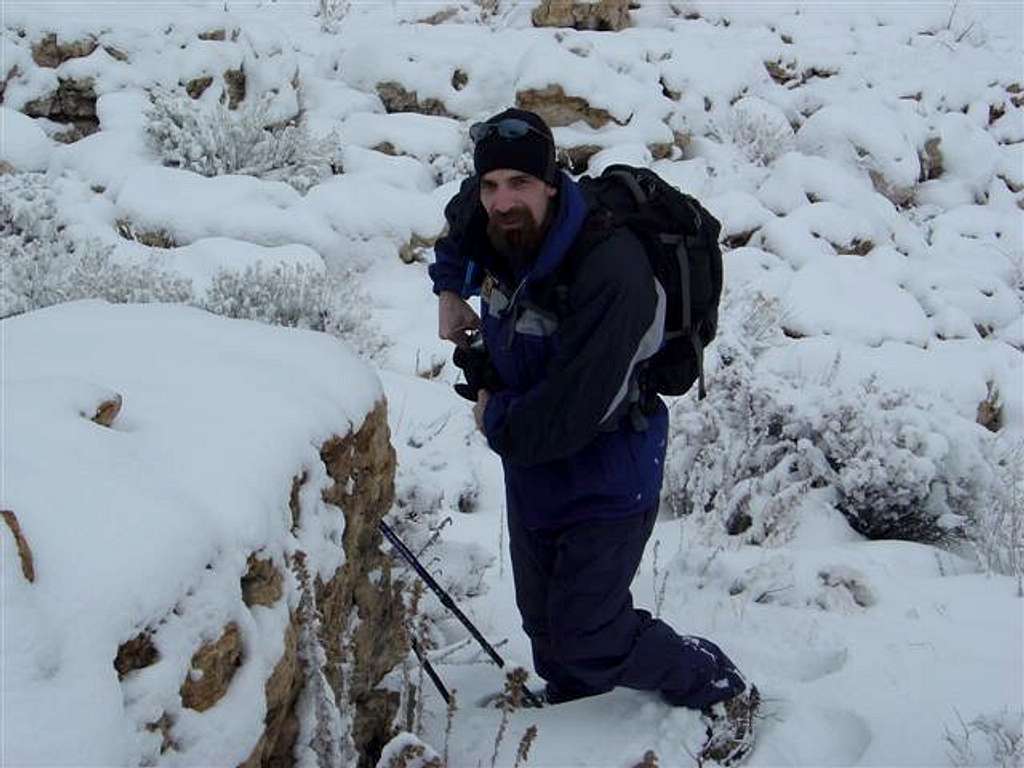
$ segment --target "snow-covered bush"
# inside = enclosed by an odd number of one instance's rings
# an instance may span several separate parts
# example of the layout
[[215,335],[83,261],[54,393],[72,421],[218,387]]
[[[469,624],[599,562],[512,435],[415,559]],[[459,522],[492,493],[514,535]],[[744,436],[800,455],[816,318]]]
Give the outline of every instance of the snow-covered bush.
[[316,14],[320,20],[321,30],[328,33],[337,33],[341,22],[348,14],[350,9],[350,0],[319,0],[318,5],[318,9]]
[[1024,712],[1012,713],[1006,709],[990,715],[981,715],[965,723],[958,713],[958,729],[946,728],[945,739],[951,764],[957,768],[986,765],[1002,768],[1017,768],[1024,763]]
[[238,109],[232,111],[218,101],[193,100],[182,94],[155,90],[147,114],[147,133],[150,143],[166,165],[196,172],[205,176],[239,174],[286,182],[303,194],[331,174],[338,142],[335,134],[315,139],[303,124],[278,126],[271,125],[269,97],[245,101]]
[[757,349],[766,339],[755,326],[773,311],[769,302],[742,321],[726,324],[715,351],[717,363],[707,399],[700,403],[688,398],[677,402],[673,416],[674,429],[666,471],[666,490],[669,506],[677,514],[704,513],[710,536],[723,530],[750,543],[779,543],[788,540],[799,521],[801,505],[812,500],[829,503],[844,515],[852,528],[870,539],[893,538],[936,543],[947,542],[964,535],[980,504],[985,504],[992,485],[990,449],[978,425],[951,416],[950,410],[901,390],[885,390],[872,378],[853,388],[839,385],[833,372],[822,382],[790,380],[756,368]]
[[63,302],[86,298],[98,298],[113,302],[187,302],[193,297],[190,280],[149,265],[120,264],[111,260],[112,247],[91,239],[76,239],[59,219],[54,191],[42,174],[15,174],[3,176],[3,193],[0,197],[0,266],[3,276],[0,286],[0,318],[6,317]]
[[439,186],[446,184],[457,179],[461,179],[473,173],[473,157],[471,152],[463,151],[458,156],[439,155],[429,163],[434,177],[435,183]]
[[384,348],[384,340],[368,323],[368,300],[359,290],[353,274],[327,274],[298,265],[279,264],[269,268],[259,265],[240,271],[223,270],[215,276],[205,296],[199,303],[204,309],[228,317],[261,321],[265,323],[323,331],[344,339],[362,355],[371,358]]
[[148,263],[121,263],[113,259],[113,247],[92,239],[75,238],[59,217],[55,191],[43,174],[15,174],[4,176],[0,207],[0,318],[72,300],[96,298],[116,303],[191,303],[219,315],[260,321],[265,323],[318,330],[343,338],[365,357],[372,358],[386,346],[383,337],[368,324],[368,299],[359,291],[355,274],[330,275],[298,265],[248,268],[243,271],[223,270],[215,276],[205,295],[196,295],[190,279]]
[[744,97],[735,103],[726,115],[714,121],[713,131],[721,141],[732,144],[752,163],[766,167],[794,147],[795,134],[783,112],[777,107],[761,99],[753,97]]
[[1024,441],[1012,442],[1004,438],[997,445],[993,466],[995,481],[987,504],[980,505],[974,518],[969,532],[971,541],[982,565],[988,572],[1016,576],[1019,596],[1024,597],[1024,493]]

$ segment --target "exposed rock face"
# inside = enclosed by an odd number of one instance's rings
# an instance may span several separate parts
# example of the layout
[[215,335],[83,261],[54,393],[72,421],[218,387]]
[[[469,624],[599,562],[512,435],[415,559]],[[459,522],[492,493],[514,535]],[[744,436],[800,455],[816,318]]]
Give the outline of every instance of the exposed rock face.
[[[396,454],[390,443],[386,403],[381,401],[359,429],[345,437],[333,437],[322,446],[321,457],[333,482],[323,498],[345,516],[344,550],[345,563],[330,580],[310,579],[305,566],[305,554],[298,550],[287,562],[302,589],[308,590],[286,625],[282,654],[264,687],[266,707],[264,731],[241,768],[294,766],[293,752],[301,728],[296,706],[305,686],[320,671],[307,668],[309,657],[299,652],[304,631],[309,638],[314,625],[328,661],[322,671],[338,708],[353,719],[353,742],[360,754],[360,766],[375,766],[381,747],[393,737],[391,726],[398,708],[398,695],[377,689],[378,684],[408,653],[400,585],[391,581],[390,562],[381,551],[378,524],[393,502]],[[197,712],[205,712],[224,697],[245,657],[239,627],[232,622],[214,639],[193,653],[189,670],[182,670],[181,705]],[[277,606],[289,588],[280,562],[253,552],[239,584],[244,604],[250,606]],[[154,639],[160,628],[144,630],[121,645],[113,662],[120,679],[162,661]],[[145,727],[161,736],[161,753],[178,749],[172,716],[166,712]],[[289,496],[293,529],[302,524],[301,490],[309,475],[304,471],[296,474]]]
[[150,666],[159,660],[159,653],[152,641],[152,633],[147,631],[139,634],[120,646],[114,661],[114,666],[117,671],[119,679],[123,679],[131,672]]
[[190,80],[186,83],[185,90],[192,99],[199,99],[205,91],[213,82],[213,76],[202,76]]
[[237,625],[231,622],[216,641],[205,645],[193,655],[190,673],[181,688],[182,703],[187,708],[202,712],[208,710],[224,696],[236,671],[242,662],[241,638]]
[[403,112],[414,112],[427,115],[452,117],[442,102],[433,98],[426,98],[421,101],[415,91],[408,91],[399,83],[392,81],[387,81],[377,85],[377,92],[388,113]]
[[249,567],[241,582],[243,600],[248,607],[259,605],[268,607],[276,603],[283,595],[283,576],[270,559],[259,559],[254,555],[250,555],[248,562]]
[[121,410],[123,402],[122,396],[116,393],[114,397],[99,404],[90,420],[101,426],[107,427],[111,427]]
[[1004,422],[1003,405],[1001,396],[994,382],[990,381],[987,385],[988,391],[986,397],[979,403],[976,414],[977,423],[994,433],[1002,429]]
[[921,168],[920,181],[926,181],[935,179],[941,177],[943,173],[943,159],[941,149],[941,141],[940,137],[932,137],[926,140],[924,147],[924,153],[920,156],[921,162]]
[[574,175],[585,173],[588,167],[590,159],[601,150],[600,146],[589,144],[572,147],[558,149],[557,154],[559,163]]
[[551,127],[567,126],[581,119],[591,127],[597,129],[613,121],[612,116],[605,110],[593,107],[583,98],[566,95],[560,85],[550,85],[543,89],[529,89],[518,92],[516,96],[516,107],[538,113]]
[[97,131],[99,126],[96,110],[97,93],[95,93],[93,80],[89,78],[78,80],[67,78],[58,78],[58,89],[50,95],[28,102],[22,111],[31,117],[45,117],[55,122],[68,124],[70,129],[67,133],[54,137],[69,143]]
[[64,41],[59,41],[55,32],[47,35],[32,45],[32,58],[39,67],[56,68],[69,59],[90,56],[98,46],[97,41],[91,37],[80,40]]
[[[378,525],[384,513],[390,508],[394,495],[395,452],[390,443],[386,407],[383,402],[369,415],[362,428],[349,438],[328,440],[320,454],[335,485],[325,494],[324,500],[345,510],[346,522],[343,544],[347,562],[329,583],[316,582],[316,600],[325,634],[321,638],[328,656],[325,674],[336,694],[342,691],[344,682],[343,664],[351,664],[348,698],[356,707],[353,738],[363,766],[372,766],[391,734],[390,729],[399,704],[398,695],[375,689],[378,684],[408,653],[400,585],[392,582],[390,563],[380,550],[381,536]],[[354,610],[360,623],[347,645],[342,643],[342,634],[336,628],[346,626]]]
[[128,219],[117,219],[114,224],[120,237],[138,242],[150,247],[167,249],[177,247],[172,235],[163,230],[137,230]]
[[232,110],[236,109],[241,102],[245,99],[247,88],[246,77],[243,66],[238,69],[230,69],[225,71],[223,75],[225,83],[226,92],[228,96],[228,108]]
[[565,27],[580,30],[617,31],[630,27],[629,0],[598,0],[598,2],[572,2],[568,0],[543,0],[532,14],[533,25],[539,27]]

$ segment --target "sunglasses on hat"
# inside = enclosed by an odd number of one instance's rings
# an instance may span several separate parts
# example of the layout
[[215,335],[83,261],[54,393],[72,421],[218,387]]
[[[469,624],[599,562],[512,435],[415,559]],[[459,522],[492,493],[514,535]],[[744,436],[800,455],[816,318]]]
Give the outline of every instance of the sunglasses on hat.
[[495,123],[479,122],[472,125],[469,130],[469,135],[474,142],[479,142],[495,134],[505,140],[515,140],[524,137],[527,133],[531,132],[543,137],[547,141],[551,142],[551,136],[536,128],[526,121],[518,118],[505,118]]

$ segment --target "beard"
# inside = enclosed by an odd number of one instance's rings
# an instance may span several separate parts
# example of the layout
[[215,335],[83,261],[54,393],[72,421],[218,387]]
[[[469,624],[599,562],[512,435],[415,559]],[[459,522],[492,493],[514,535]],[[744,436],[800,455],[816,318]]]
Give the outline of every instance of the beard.
[[520,269],[530,262],[544,239],[547,221],[539,224],[526,206],[519,206],[502,213],[493,212],[487,223],[487,232],[489,240],[498,253],[509,258],[515,268]]

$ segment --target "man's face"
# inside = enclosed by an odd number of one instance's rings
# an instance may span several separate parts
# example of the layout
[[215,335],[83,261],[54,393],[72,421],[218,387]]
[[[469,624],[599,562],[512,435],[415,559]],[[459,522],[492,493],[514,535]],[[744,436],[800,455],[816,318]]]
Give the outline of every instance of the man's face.
[[487,172],[481,179],[480,194],[481,202],[488,216],[488,234],[497,251],[506,253],[510,251],[528,252],[536,250],[542,241],[551,202],[557,190],[536,177],[521,171],[509,169],[498,169]]

